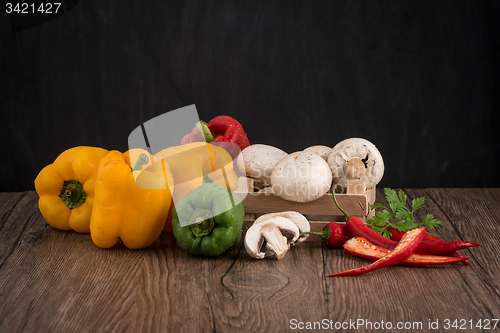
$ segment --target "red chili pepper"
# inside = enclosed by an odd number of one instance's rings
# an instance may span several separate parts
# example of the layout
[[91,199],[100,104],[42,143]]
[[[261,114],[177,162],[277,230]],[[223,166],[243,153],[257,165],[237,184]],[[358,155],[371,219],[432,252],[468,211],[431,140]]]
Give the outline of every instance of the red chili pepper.
[[[391,250],[376,246],[365,238],[361,237],[355,237],[348,240],[342,247],[350,254],[360,257],[375,261],[383,257],[392,251]],[[440,265],[451,264],[459,262],[465,262],[470,257],[461,257],[463,258],[445,256],[425,255],[414,253],[399,263],[400,265],[411,266],[419,266]]]
[[425,227],[414,229],[406,233],[393,250],[381,258],[367,266],[338,273],[329,275],[327,277],[337,276],[358,275],[373,271],[374,270],[389,266],[394,265],[399,263],[413,254],[423,240],[425,232]]
[[[453,256],[461,258],[462,256],[455,251],[464,249],[469,247],[480,246],[480,244],[475,242],[467,242],[461,241],[449,242],[445,242],[434,236],[426,234],[427,240],[420,245],[416,252],[420,254],[440,255]],[[378,246],[391,249],[395,248],[397,244],[396,240],[389,239],[377,233],[357,217],[352,217],[341,208],[338,203],[335,196],[335,191],[333,191],[333,198],[337,206],[348,219],[346,225],[354,236],[359,236],[367,239]],[[463,262],[467,265],[470,264],[467,260]],[[439,239],[442,243],[439,242],[435,239]]]
[[[480,246],[480,244],[475,242],[463,241],[458,241],[446,242],[435,236],[426,233],[424,239],[421,244],[417,250],[417,253],[424,254],[442,255],[461,256],[456,251],[471,247]],[[404,233],[396,229],[388,226],[387,230],[391,232],[391,240],[397,241],[403,237]],[[467,262],[466,264],[471,264]]]
[[331,222],[324,227],[322,232],[305,232],[301,234],[309,234],[319,236],[323,239],[323,241],[328,247],[333,248],[337,248],[341,247],[348,239],[352,238],[352,235],[348,228],[344,225],[338,224],[340,223]]
[[346,211],[341,208],[336,199],[335,194],[335,188],[332,192],[334,201],[336,205],[339,209],[345,216],[348,220],[346,222],[347,227],[354,236],[364,237],[375,244],[382,247],[391,249],[395,248],[398,243],[379,234],[372,229],[357,217],[351,217]]
[[208,122],[208,127],[215,138],[212,142],[229,142],[238,145],[241,151],[250,145],[247,135],[244,131],[242,125],[238,121],[233,118],[229,116],[222,115],[215,118]]

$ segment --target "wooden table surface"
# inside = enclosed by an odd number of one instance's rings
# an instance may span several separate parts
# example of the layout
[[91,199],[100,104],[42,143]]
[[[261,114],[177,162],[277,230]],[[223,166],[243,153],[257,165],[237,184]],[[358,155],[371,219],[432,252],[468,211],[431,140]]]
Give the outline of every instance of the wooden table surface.
[[[305,243],[291,249],[282,260],[255,260],[248,256],[242,243],[218,258],[203,258],[189,255],[177,246],[172,235],[164,232],[151,248],[131,251],[121,245],[107,250],[96,248],[89,235],[56,230],[46,224],[37,208],[37,194],[32,191],[17,193],[0,193],[0,332],[267,332],[294,331],[311,327],[321,331],[495,332],[500,330],[500,261],[500,189],[404,189],[410,199],[425,195],[427,206],[417,215],[420,219],[429,212],[445,224],[437,229],[436,234],[446,240],[470,240],[480,242],[483,246],[460,251],[470,257],[471,266],[460,264],[427,268],[393,266],[359,276],[326,278],[327,274],[367,265],[370,261],[349,255],[342,249],[330,249],[320,243]],[[377,201],[385,203],[383,190],[377,190]]]

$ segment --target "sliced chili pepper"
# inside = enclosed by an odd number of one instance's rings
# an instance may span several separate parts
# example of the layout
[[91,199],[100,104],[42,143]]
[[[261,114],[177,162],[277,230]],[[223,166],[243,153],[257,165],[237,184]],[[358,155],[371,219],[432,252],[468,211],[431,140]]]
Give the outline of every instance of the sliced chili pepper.
[[344,225],[335,222],[331,222],[324,227],[322,232],[305,232],[300,235],[309,234],[319,236],[323,239],[323,241],[328,247],[333,248],[337,248],[341,247],[345,242],[353,236],[348,228]]
[[465,257],[461,255],[456,251],[449,255],[452,257],[463,258],[468,258],[463,261],[463,263],[466,265],[470,265],[470,262],[468,260],[469,257]]
[[381,258],[367,266],[338,273],[329,275],[327,277],[337,276],[358,275],[373,271],[385,267],[397,264],[412,255],[421,243],[425,233],[425,227],[414,229],[406,233],[393,250]]
[[[471,247],[480,246],[480,244],[475,242],[463,241],[458,241],[446,242],[435,236],[426,233],[424,239],[419,247],[416,252],[420,254],[424,254],[441,255],[461,257],[456,251]],[[391,232],[391,240],[397,241],[403,237],[404,233],[392,227],[388,227],[387,230]],[[469,262],[465,263],[466,264],[470,264]]]
[[[349,253],[353,255],[375,261],[383,257],[392,251],[391,250],[376,246],[365,238],[361,237],[353,237],[343,244],[343,248]],[[465,262],[470,257],[461,257],[463,258],[445,256],[425,255],[414,253],[399,263],[400,265],[411,266],[419,266],[440,265],[451,264],[459,262]]]

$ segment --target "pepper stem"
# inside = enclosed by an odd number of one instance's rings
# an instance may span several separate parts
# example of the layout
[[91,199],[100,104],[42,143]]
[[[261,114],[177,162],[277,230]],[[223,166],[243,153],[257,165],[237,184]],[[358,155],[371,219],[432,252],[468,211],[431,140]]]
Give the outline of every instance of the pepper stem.
[[149,161],[149,157],[147,154],[143,153],[141,153],[138,158],[131,171],[142,170],[143,166],[147,164]]
[[206,122],[205,121],[201,121],[197,123],[196,123],[195,127],[200,134],[202,134],[206,142],[209,143],[213,141],[214,139],[214,137],[211,132]]
[[208,210],[197,208],[194,212],[189,222],[191,230],[196,237],[202,237],[210,234],[214,227],[215,223],[210,210]]
[[341,208],[336,199],[335,192],[336,187],[335,185],[332,191],[332,196],[335,203],[339,210],[344,214],[347,219],[349,219],[351,217],[345,210]]
[[64,204],[70,209],[76,208],[82,204],[85,200],[85,193],[82,184],[76,180],[68,180],[63,182],[63,187],[59,195],[59,197]]
[[326,226],[322,232],[304,232],[299,235],[299,237],[303,235],[309,234],[312,235],[318,236],[322,238],[325,243],[327,243],[330,235],[329,229],[328,231]]

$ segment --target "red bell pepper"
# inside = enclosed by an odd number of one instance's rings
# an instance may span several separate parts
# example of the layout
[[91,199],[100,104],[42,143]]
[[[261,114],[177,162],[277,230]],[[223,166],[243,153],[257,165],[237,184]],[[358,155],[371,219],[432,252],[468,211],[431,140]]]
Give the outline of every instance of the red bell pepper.
[[397,264],[399,263],[413,254],[423,240],[425,232],[425,227],[414,229],[406,233],[395,248],[390,252],[370,265],[355,269],[353,269],[339,273],[329,275],[326,277],[353,275],[358,275],[373,271],[381,268]]
[[218,116],[207,123],[203,121],[198,122],[193,130],[181,140],[181,145],[184,144],[194,142],[201,142],[205,141],[221,147],[227,150],[234,159],[241,151],[250,145],[247,135],[238,121],[229,116]]
[[[343,248],[349,253],[353,255],[375,261],[387,255],[391,250],[376,246],[365,238],[361,237],[353,237],[343,244]],[[451,264],[459,262],[465,263],[469,257],[456,257],[428,255],[423,255],[414,253],[399,263],[400,265],[411,266],[419,266],[440,265]]]
[[208,122],[208,127],[214,137],[213,142],[229,142],[238,145],[241,151],[250,145],[248,138],[241,125],[238,121],[231,117],[222,115],[215,118]]

